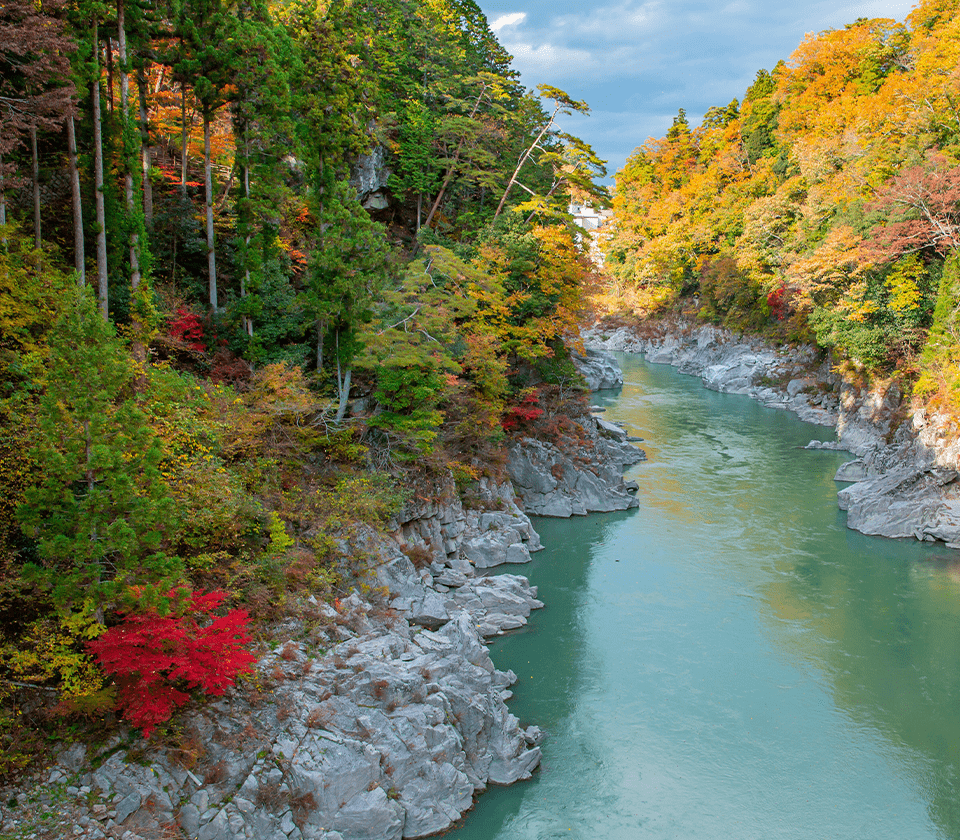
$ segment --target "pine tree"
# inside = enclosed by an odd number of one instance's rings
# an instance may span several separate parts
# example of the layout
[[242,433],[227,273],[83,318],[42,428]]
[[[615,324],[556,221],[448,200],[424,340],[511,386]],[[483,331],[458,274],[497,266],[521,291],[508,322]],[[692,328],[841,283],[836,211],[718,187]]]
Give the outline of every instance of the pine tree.
[[525,149],[503,193],[493,218],[498,217],[502,211],[513,186],[517,183],[530,194],[535,195],[534,191],[518,181],[519,175],[524,166],[536,150],[545,151],[545,145],[551,141],[556,131],[554,127],[557,116],[562,113],[568,115],[575,111],[584,114],[589,114],[589,108],[585,101],[574,100],[565,92],[552,86],[542,84],[537,87],[542,97],[554,103],[554,109],[551,115],[545,120],[536,137]]

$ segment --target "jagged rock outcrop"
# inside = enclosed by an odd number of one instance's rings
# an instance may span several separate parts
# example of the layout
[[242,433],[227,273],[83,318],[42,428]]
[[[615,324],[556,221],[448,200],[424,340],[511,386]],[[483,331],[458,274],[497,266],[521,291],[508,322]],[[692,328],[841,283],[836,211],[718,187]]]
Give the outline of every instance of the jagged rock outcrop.
[[[483,640],[520,627],[541,604],[527,578],[511,574],[485,575],[493,565],[527,562],[542,545],[527,515],[517,504],[511,483],[482,480],[466,508],[449,479],[421,489],[390,525],[389,536],[359,526],[339,540],[344,558],[360,558],[367,571],[356,591],[335,607],[312,600],[305,616],[276,631],[287,640],[259,662],[256,676],[224,697],[184,717],[180,742],[151,746],[136,757],[119,737],[94,756],[77,747],[67,750],[44,782],[64,791],[78,817],[71,831],[76,838],[232,840],[378,840],[423,837],[448,829],[488,784],[509,784],[528,777],[539,764],[541,732],[536,726],[522,729],[505,704],[516,675],[495,669]],[[618,426],[584,418],[584,444],[572,454],[538,448],[537,468],[566,474],[546,493],[551,510],[564,503],[575,511],[619,509],[636,504],[619,474],[622,467],[643,457]],[[0,831],[15,825],[0,809]]]
[[650,362],[673,364],[683,373],[701,376],[706,386],[724,392],[747,394],[769,406],[794,410],[803,420],[837,427],[837,443],[812,442],[808,448],[835,448],[852,452],[859,457],[838,469],[836,480],[856,482],[838,492],[838,502],[850,527],[868,534],[944,541],[951,547],[960,547],[960,438],[955,422],[945,415],[910,409],[896,384],[866,389],[845,381],[830,369],[829,360],[818,362],[812,347],[778,349],[713,326],[694,327],[679,322],[663,324],[651,333],[640,337],[625,327],[606,333],[597,329],[587,334],[586,341],[600,347],[645,353]]
[[389,199],[386,191],[392,171],[386,166],[385,149],[382,145],[376,145],[369,153],[360,155],[351,175],[350,183],[357,191],[359,200],[364,208],[370,211],[383,210],[389,206]]
[[861,480],[838,492],[838,505],[848,513],[848,526],[864,533],[892,537],[914,537],[920,540],[942,540],[952,547],[960,547],[960,484],[956,470],[933,467],[922,468],[907,467],[888,471],[878,476]]
[[645,460],[646,453],[626,441],[627,433],[612,424],[587,416],[581,420],[584,437],[583,443],[571,450],[563,450],[553,444],[525,437],[511,445],[508,451],[507,471],[527,514],[561,517],[604,511],[623,510],[638,506],[636,482],[625,482],[621,471],[626,467]]
[[909,414],[901,403],[899,392],[888,393],[875,393],[864,404],[876,419],[872,425],[862,407],[851,426],[857,435],[851,440],[860,446],[854,450],[860,457],[841,466],[836,475],[836,480],[857,482],[838,492],[839,505],[847,511],[849,526],[866,533],[892,537],[913,537],[923,540],[942,540],[950,547],[960,547],[960,485],[957,481],[957,471],[960,467],[960,436],[955,421],[949,416],[920,409]]
[[527,561],[541,543],[527,516],[516,506],[510,485],[483,481],[476,496],[481,509],[464,509],[449,480],[400,513],[391,537],[358,527],[339,546],[346,557],[364,557],[369,568],[366,598],[354,593],[334,607],[314,601],[306,619],[278,632],[291,639],[259,662],[257,679],[185,718],[186,745],[151,748],[145,768],[116,740],[96,770],[74,748],[47,781],[70,781],[77,798],[98,808],[75,827],[75,837],[186,838],[205,840],[354,840],[427,836],[450,827],[488,784],[507,784],[529,777],[540,761],[538,728],[523,730],[504,704],[516,675],[496,670],[482,640],[523,626],[532,611],[543,606],[525,577],[507,574],[486,577],[483,572],[497,563]]
[[[634,495],[638,488],[637,482],[623,480],[622,469],[646,459],[645,452],[628,442],[627,432],[614,424],[592,416],[580,418],[578,440],[573,445],[569,442],[562,448],[556,444],[531,438],[521,438],[508,448],[507,471],[514,489],[521,499],[526,513],[545,516],[564,517],[633,508],[640,504]],[[593,391],[623,385],[623,374],[616,360],[608,353],[588,347],[585,357],[573,353],[573,359]]]
[[623,376],[622,371],[614,358],[608,354],[592,347],[586,347],[583,355],[575,351],[571,351],[571,358],[576,368],[584,378],[589,390],[593,391],[611,389],[621,387],[623,383]]
[[[107,820],[94,829],[128,837],[176,836],[210,840],[343,840],[415,838],[441,832],[471,806],[474,794],[490,784],[508,784],[530,776],[540,759],[538,730],[523,731],[503,703],[515,675],[495,670],[470,613],[460,607],[440,630],[412,629],[404,619],[353,596],[336,609],[316,603],[318,631],[302,642],[290,641],[259,662],[259,682],[188,717],[184,729],[189,746],[152,750],[149,767],[132,762],[128,750],[111,751],[97,769],[85,771],[85,756],[74,748],[51,778],[74,773],[88,800],[102,803]],[[334,644],[322,657],[316,645]]]
[[507,482],[501,484],[485,478],[478,483],[475,508],[465,508],[451,485],[434,488],[430,500],[417,502],[409,506],[395,518],[394,531],[405,550],[431,556],[434,570],[439,575],[444,568],[471,575],[474,569],[486,569],[506,563],[529,563],[531,553],[542,549],[539,537],[525,513],[518,508],[513,487]]

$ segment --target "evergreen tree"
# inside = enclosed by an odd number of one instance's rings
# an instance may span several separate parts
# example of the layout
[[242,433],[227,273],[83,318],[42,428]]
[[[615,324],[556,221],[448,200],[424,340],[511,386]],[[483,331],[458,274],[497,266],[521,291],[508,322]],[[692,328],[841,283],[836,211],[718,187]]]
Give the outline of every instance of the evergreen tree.
[[172,503],[158,470],[162,448],[133,397],[134,366],[108,322],[99,317],[92,296],[80,288],[66,305],[50,336],[50,366],[45,391],[38,408],[40,441],[33,454],[40,468],[40,482],[25,493],[26,502],[18,512],[25,531],[37,539],[41,565],[27,571],[50,588],[55,605],[62,611],[76,611],[85,600],[100,610],[118,600],[127,587],[158,584],[177,571],[177,562],[160,551],[162,534],[173,522]]
[[358,326],[370,317],[371,304],[389,271],[389,249],[381,226],[371,220],[359,203],[352,187],[344,181],[334,181],[328,171],[324,180],[316,191],[318,236],[308,267],[307,287],[300,296],[300,303],[315,331],[317,372],[323,373],[325,353],[328,349],[333,355],[339,400],[337,419],[343,418],[349,393],[353,361],[359,349]]
[[204,183],[208,281],[208,300],[212,312],[216,312],[219,306],[214,230],[213,185],[211,149],[211,130],[216,111],[229,102],[230,89],[235,80],[236,67],[245,45],[240,44],[236,17],[221,0],[184,0],[177,13],[176,30],[180,45],[174,66],[177,77],[191,81],[202,114],[204,137]]
[[556,119],[559,114],[570,114],[574,111],[584,114],[589,114],[589,107],[586,102],[572,99],[566,92],[552,86],[541,84],[538,89],[542,97],[554,103],[554,110],[547,119],[545,114],[545,118],[534,140],[528,144],[520,157],[519,161],[504,190],[494,216],[496,218],[502,211],[513,186],[517,183],[530,194],[534,196],[536,192],[518,181],[520,172],[536,150],[543,150],[544,146],[551,141],[556,132],[555,125]]
[[[291,40],[284,29],[274,24],[266,8],[255,3],[250,9],[242,9],[237,25],[242,42],[248,46],[237,62],[236,90],[231,107],[235,144],[235,166],[240,169],[241,197],[236,203],[238,260],[242,273],[240,284],[241,303],[236,308],[241,314],[244,332],[251,338],[254,333],[253,313],[261,306],[257,297],[264,285],[263,237],[272,237],[275,225],[267,222],[288,197],[290,192],[283,180],[288,170],[274,151],[278,148],[295,148],[294,128],[291,116],[291,78],[301,78],[303,68]],[[252,293],[252,300],[242,300]]]

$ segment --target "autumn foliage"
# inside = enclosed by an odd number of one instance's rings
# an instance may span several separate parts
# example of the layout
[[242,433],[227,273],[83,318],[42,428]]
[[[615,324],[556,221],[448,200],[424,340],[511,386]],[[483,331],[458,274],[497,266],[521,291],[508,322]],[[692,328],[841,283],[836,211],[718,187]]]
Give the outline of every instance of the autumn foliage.
[[[250,641],[247,631],[248,616],[245,610],[232,610],[203,624],[228,596],[223,590],[189,596],[181,608],[163,616],[155,610],[128,613],[121,623],[88,644],[104,671],[114,677],[118,685],[117,704],[125,716],[147,736],[161,723],[169,719],[174,710],[188,701],[190,690],[198,689],[205,694],[219,696],[233,685],[237,676],[250,671],[257,658],[245,649]],[[171,590],[166,597],[176,601],[178,590]]]
[[538,406],[538,397],[534,394],[525,396],[519,405],[510,407],[505,411],[501,426],[507,431],[512,431],[526,426],[539,418],[544,414],[544,410]]
[[955,104],[960,63],[960,20],[954,0],[921,0],[904,22],[862,18],[845,27],[809,34],[789,58],[758,74],[741,99],[708,110],[700,124],[692,128],[682,109],[665,136],[637,148],[617,175],[613,227],[603,240],[609,281],[599,305],[613,311],[632,310],[642,314],[676,305],[736,329],[761,329],[791,340],[813,341],[860,370],[886,374],[912,369],[932,325],[944,262],[960,245],[960,130]]
[[168,330],[170,336],[184,343],[191,349],[201,352],[206,352],[206,343],[204,339],[205,332],[203,323],[198,315],[183,307],[176,309],[176,317],[169,323]]

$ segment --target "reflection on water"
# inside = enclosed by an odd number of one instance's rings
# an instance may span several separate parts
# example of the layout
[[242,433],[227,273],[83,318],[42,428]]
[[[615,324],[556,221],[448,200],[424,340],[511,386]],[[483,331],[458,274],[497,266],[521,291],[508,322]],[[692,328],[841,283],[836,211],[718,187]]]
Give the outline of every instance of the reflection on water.
[[526,569],[547,605],[525,630],[495,644],[494,660],[520,675],[511,707],[524,723],[537,723],[548,732],[542,770],[531,782],[488,792],[451,837],[461,840],[551,838],[683,840],[722,838],[960,839],[960,800],[956,768],[960,753],[960,566],[957,552],[934,546],[866,537],[846,529],[831,476],[844,458],[839,452],[802,450],[810,438],[829,439],[833,433],[742,398],[705,391],[697,380],[625,356],[626,384],[619,395],[606,397],[608,419],[622,421],[644,441],[650,459],[629,472],[641,484],[639,511],[535,522],[547,547]]

